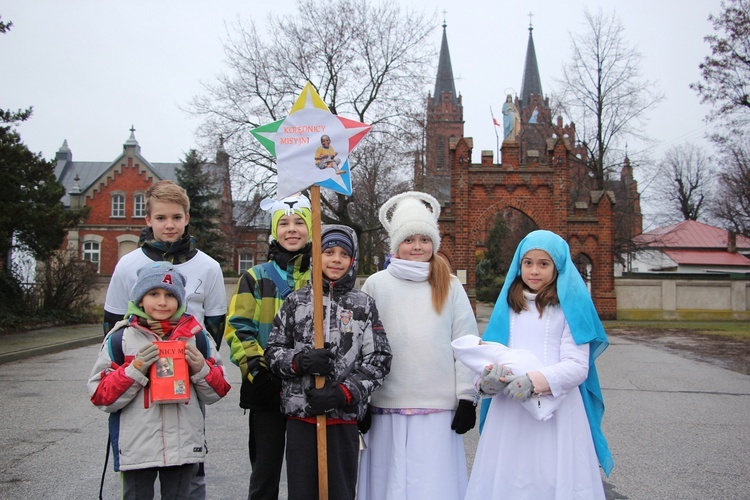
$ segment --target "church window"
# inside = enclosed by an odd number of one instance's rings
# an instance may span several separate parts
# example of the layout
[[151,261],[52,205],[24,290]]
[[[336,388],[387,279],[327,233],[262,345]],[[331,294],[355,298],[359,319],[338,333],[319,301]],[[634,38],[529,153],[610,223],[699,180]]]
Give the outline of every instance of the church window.
[[591,288],[592,270],[593,266],[591,260],[586,254],[580,253],[575,257],[574,262],[586,285],[590,294],[591,292]]
[[446,141],[444,137],[437,137],[436,166],[436,170],[443,170],[446,166]]

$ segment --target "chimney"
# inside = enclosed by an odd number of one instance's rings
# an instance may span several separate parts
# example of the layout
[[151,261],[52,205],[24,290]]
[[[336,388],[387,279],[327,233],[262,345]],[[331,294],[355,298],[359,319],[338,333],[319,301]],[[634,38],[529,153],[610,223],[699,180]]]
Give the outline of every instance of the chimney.
[[82,208],[84,204],[83,201],[81,189],[79,182],[80,182],[80,178],[76,172],[74,179],[74,183],[71,187],[69,193],[70,202],[69,204],[71,209],[78,209]]
[[729,230],[728,229],[727,247],[727,251],[731,253],[736,253],[737,250],[736,245],[736,232]]

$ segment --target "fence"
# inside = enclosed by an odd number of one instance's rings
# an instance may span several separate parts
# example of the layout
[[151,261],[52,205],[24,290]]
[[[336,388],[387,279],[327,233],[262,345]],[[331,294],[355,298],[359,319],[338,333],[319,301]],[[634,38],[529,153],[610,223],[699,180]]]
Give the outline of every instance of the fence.
[[697,275],[682,278],[660,275],[641,275],[624,277],[615,279],[618,319],[701,320],[710,321],[733,320],[750,320],[750,282],[745,275],[733,276]]

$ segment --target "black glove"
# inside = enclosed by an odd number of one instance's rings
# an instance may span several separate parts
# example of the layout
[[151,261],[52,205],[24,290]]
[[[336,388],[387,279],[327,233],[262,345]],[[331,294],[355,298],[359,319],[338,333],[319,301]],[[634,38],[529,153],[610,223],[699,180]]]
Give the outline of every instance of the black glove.
[[476,407],[472,401],[466,400],[459,400],[458,406],[456,410],[454,418],[451,425],[451,429],[456,431],[457,434],[463,434],[474,428],[476,421]]
[[243,380],[240,390],[240,407],[246,409],[267,409],[280,408],[281,379],[275,376],[266,369],[261,369],[255,376],[252,382],[247,379]]
[[330,385],[325,385],[321,388],[311,388],[305,391],[308,404],[307,413],[311,415],[321,415],[329,411],[345,406],[347,397],[344,391],[339,384],[334,384]]
[[334,368],[334,361],[335,355],[328,347],[320,349],[314,349],[301,352],[294,356],[294,360],[297,372],[303,374],[324,375],[333,372]]
[[369,405],[367,405],[366,412],[362,419],[358,421],[357,425],[359,430],[362,434],[366,434],[369,430],[371,426],[372,420],[372,415],[371,410]]

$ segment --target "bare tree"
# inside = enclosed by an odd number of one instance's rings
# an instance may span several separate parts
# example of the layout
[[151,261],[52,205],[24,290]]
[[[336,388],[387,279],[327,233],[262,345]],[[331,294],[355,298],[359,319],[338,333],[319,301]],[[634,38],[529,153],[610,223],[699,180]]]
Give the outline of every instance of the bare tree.
[[[393,170],[412,168],[413,152],[421,147],[421,136],[417,118],[423,118],[429,71],[435,58],[429,36],[436,25],[434,18],[421,13],[403,9],[393,0],[377,3],[366,0],[299,0],[295,15],[268,16],[264,31],[259,31],[254,22],[237,21],[227,32],[225,50],[227,70],[213,83],[204,85],[205,93],[193,99],[190,111],[204,119],[200,132],[206,140],[216,140],[221,133],[226,139],[225,148],[232,159],[232,172],[239,195],[247,198],[252,191],[270,195],[275,191],[275,163],[270,154],[251,137],[249,130],[286,116],[306,81],[310,81],[333,113],[351,117],[372,125],[372,131],[359,146],[391,144],[390,154],[383,161]],[[349,224],[351,218],[347,212],[352,201],[343,196],[326,197],[329,215],[336,220]],[[361,177],[356,175],[358,155],[353,153],[350,160],[355,181]],[[391,182],[387,176],[379,175],[381,182]],[[367,168],[377,168],[380,164],[371,164]]]
[[721,169],[717,176],[717,196],[711,207],[711,214],[728,228],[746,236],[750,236],[750,149],[747,144],[750,122],[750,0],[727,0],[721,2],[721,12],[717,15],[710,14],[708,18],[712,23],[715,33],[704,37],[711,50],[711,55],[706,57],[700,67],[703,81],[691,84],[704,102],[713,105],[714,113],[707,118],[716,123],[719,131],[712,136],[719,153]]
[[717,15],[710,14],[708,18],[712,23],[715,33],[704,38],[711,50],[711,55],[706,57],[699,67],[703,81],[689,85],[701,96],[701,102],[713,105],[715,114],[708,118],[715,120],[720,119],[725,120],[735,127],[747,125],[750,109],[750,0],[729,0],[721,2],[721,12]]
[[652,198],[657,207],[657,216],[659,224],[667,224],[687,220],[698,220],[707,214],[707,207],[712,195],[715,170],[712,159],[706,155],[700,147],[687,143],[674,147],[667,151],[659,165],[652,187]]
[[[411,182],[407,172],[399,171],[392,155],[400,154],[395,143],[391,141],[387,144],[378,144],[371,142],[357,148],[355,152],[358,167],[354,173],[355,179],[351,206],[348,212],[352,219],[347,224],[353,227],[359,236],[360,250],[360,272],[366,275],[381,269],[389,247],[385,243],[387,236],[382,229],[378,216],[380,208],[386,200],[395,194],[408,190]],[[324,197],[323,203],[328,203],[327,197]]]
[[741,137],[732,141],[723,141],[723,168],[718,177],[718,195],[711,209],[712,214],[728,228],[740,234],[750,237],[750,149],[747,144]]
[[663,99],[662,94],[658,93],[653,82],[641,78],[641,54],[626,43],[623,26],[614,14],[604,14],[601,9],[595,14],[584,9],[586,31],[579,35],[571,33],[572,51],[570,62],[564,66],[559,100],[561,108],[576,124],[577,137],[587,150],[586,168],[591,172],[595,189],[604,189],[605,182],[614,169],[607,154],[616,142],[631,137],[647,140],[642,131],[647,111]]

